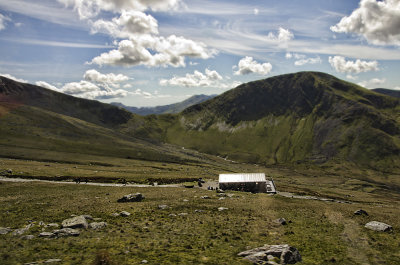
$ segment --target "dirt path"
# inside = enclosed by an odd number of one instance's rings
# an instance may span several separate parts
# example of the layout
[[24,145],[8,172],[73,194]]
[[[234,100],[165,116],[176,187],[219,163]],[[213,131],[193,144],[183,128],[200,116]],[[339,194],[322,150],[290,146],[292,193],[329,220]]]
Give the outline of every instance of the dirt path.
[[353,202],[348,201],[338,200],[326,198],[314,196],[302,195],[296,195],[292,193],[288,192],[279,192],[278,190],[277,194],[284,197],[299,199],[316,200],[330,202],[342,203],[346,203],[350,204]]
[[82,182],[78,184],[74,182],[64,181],[56,181],[46,180],[34,179],[14,178],[9,178],[1,176],[0,177],[0,181],[7,182],[38,182],[56,184],[63,184],[82,185],[101,186],[122,187],[163,187],[167,188],[174,187],[180,187],[183,185],[179,184],[175,184],[157,185],[155,186],[143,184],[123,184],[109,183],[105,183],[87,182],[89,183]]

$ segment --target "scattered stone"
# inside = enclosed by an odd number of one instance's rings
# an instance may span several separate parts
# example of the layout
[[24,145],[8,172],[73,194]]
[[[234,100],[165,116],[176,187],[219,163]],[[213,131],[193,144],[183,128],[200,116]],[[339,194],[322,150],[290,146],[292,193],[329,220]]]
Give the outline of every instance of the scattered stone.
[[188,215],[188,213],[179,213],[178,216],[184,216]]
[[26,236],[22,236],[21,239],[27,240],[31,240],[36,236],[32,235],[24,235]]
[[12,231],[12,229],[7,227],[8,228],[0,227],[0,235],[4,235],[7,234]]
[[227,197],[227,194],[223,193],[219,193],[218,192],[217,197]]
[[225,193],[225,191],[220,189],[217,189],[216,192],[219,193]]
[[105,222],[93,222],[89,224],[89,228],[94,229],[94,230],[101,229],[107,226],[107,223]]
[[280,219],[276,219],[275,222],[281,225],[287,225],[287,222],[285,218],[278,218]]
[[61,228],[63,229],[55,230],[52,232],[57,236],[55,237],[60,237],[75,236],[79,236],[80,234],[79,230],[70,228]]
[[177,215],[172,213],[168,215],[171,217],[176,217]]
[[183,202],[188,202],[190,200],[186,199],[183,199]]
[[87,220],[93,220],[93,217],[90,215],[81,215]]
[[227,198],[223,197],[220,197],[219,200],[225,200]]
[[45,226],[45,223],[43,221],[39,221],[38,226]]
[[46,263],[51,263],[56,262],[60,262],[63,260],[59,259],[49,259],[43,262]]
[[51,232],[43,232],[39,234],[39,237],[49,238],[53,238],[57,236],[53,233]]
[[121,198],[116,201],[118,202],[139,202],[143,200],[144,198],[144,196],[140,193],[134,193],[136,194],[131,194],[125,195]]
[[368,214],[365,210],[359,209],[360,210],[356,210],[354,213],[354,215],[364,215],[368,216]]
[[112,213],[111,215],[115,217],[121,216],[120,215],[120,213]]
[[8,169],[7,172],[8,174],[12,174],[13,173],[12,169]]
[[59,224],[55,223],[50,223],[46,225],[45,226],[45,227],[49,227],[58,228],[59,226]]
[[203,210],[201,210],[197,209],[193,212],[200,213],[205,211]]
[[87,221],[84,216],[78,216],[74,217],[71,218],[67,219],[66,218],[63,222],[62,220],[62,227],[65,228],[83,228],[87,229],[88,228],[88,224]]
[[266,245],[239,253],[238,255],[251,262],[254,264],[273,264],[277,262],[273,259],[278,258],[281,264],[294,264],[302,260],[300,254],[297,249],[291,246],[286,244],[282,245]]
[[30,229],[26,227],[24,228],[22,228],[14,230],[12,233],[13,236],[18,236],[22,235],[27,231]]
[[147,260],[143,260],[142,259],[141,263],[145,264],[149,262]]
[[219,206],[218,211],[221,211],[228,210],[228,208],[224,207],[220,207]]
[[123,217],[127,217],[131,215],[132,214],[126,211],[122,211],[122,213],[121,211],[119,215]]
[[202,199],[211,199],[209,196],[206,195],[204,196],[199,197]]
[[389,232],[393,230],[392,226],[389,225],[381,222],[375,221],[371,221],[365,225],[365,227],[372,230],[377,231]]
[[158,205],[158,208],[164,210],[162,209],[166,209],[170,207],[167,205]]
[[231,198],[235,196],[235,195],[231,193],[227,193],[226,195]]

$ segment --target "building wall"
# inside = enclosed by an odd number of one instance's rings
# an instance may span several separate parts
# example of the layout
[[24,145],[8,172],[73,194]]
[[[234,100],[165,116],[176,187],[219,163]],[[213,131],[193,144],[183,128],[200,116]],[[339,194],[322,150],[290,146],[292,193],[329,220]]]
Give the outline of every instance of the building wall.
[[219,183],[219,188],[223,190],[229,190],[244,191],[248,192],[261,193],[266,192],[266,182],[236,182],[232,183]]

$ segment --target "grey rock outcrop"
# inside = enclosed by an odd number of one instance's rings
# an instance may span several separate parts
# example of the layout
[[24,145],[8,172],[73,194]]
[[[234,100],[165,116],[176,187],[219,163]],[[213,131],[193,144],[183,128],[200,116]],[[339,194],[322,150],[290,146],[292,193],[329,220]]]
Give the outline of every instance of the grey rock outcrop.
[[75,236],[79,236],[80,234],[79,230],[70,228],[61,228],[63,229],[55,230],[53,232],[56,236],[57,237],[62,237]]
[[74,217],[71,218],[67,219],[66,218],[63,222],[62,220],[62,227],[65,228],[83,228],[87,229],[88,227],[88,223],[85,217],[83,216],[78,216]]
[[275,222],[282,225],[287,225],[287,222],[285,218],[278,218],[280,219],[276,219]]
[[145,197],[140,193],[134,193],[136,194],[131,194],[125,195],[121,198],[116,201],[118,202],[138,202],[142,201]]
[[105,222],[93,222],[89,224],[89,228],[94,229],[94,230],[101,229],[107,226],[107,223]]
[[389,225],[381,222],[375,221],[371,221],[364,226],[367,228],[376,231],[389,232],[393,230],[392,226]]
[[368,214],[365,210],[359,209],[360,210],[356,210],[354,213],[354,215],[364,215],[368,216]]
[[4,235],[7,234],[12,231],[12,230],[13,229],[9,228],[0,227],[0,235]]
[[121,211],[119,215],[123,217],[127,217],[131,215],[132,214],[126,211]]
[[271,264],[275,263],[274,258],[278,258],[281,264],[294,264],[301,261],[301,256],[298,250],[294,247],[293,247],[286,244],[282,245],[266,245],[239,253],[238,255],[251,262],[254,264]]

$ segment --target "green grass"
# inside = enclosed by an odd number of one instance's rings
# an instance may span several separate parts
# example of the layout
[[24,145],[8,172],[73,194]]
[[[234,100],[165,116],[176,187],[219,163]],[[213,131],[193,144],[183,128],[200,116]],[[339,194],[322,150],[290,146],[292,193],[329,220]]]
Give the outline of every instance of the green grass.
[[[42,239],[24,240],[9,234],[1,236],[0,245],[0,258],[3,264],[18,264],[55,258],[63,259],[63,264],[92,264],[99,251],[105,250],[114,264],[139,264],[144,258],[152,264],[248,264],[235,255],[241,251],[266,244],[280,244],[287,243],[298,248],[303,258],[303,264],[325,264],[334,259],[339,264],[363,264],[361,262],[394,264],[400,262],[400,257],[396,251],[400,243],[397,232],[400,227],[398,200],[384,206],[365,203],[349,204],[341,204],[285,198],[263,194],[235,193],[236,197],[219,200],[215,192],[197,189],[167,188],[96,187],[81,185],[61,185],[37,183],[1,183],[0,188],[0,226],[6,227],[19,228],[31,222],[59,223],[73,214],[88,214],[106,221],[109,225],[105,229],[97,231],[90,230],[84,231],[76,238]],[[371,232],[362,227],[368,220],[378,220],[392,224],[395,232],[391,234]],[[116,200],[126,193],[141,192],[146,198],[142,203],[117,203]],[[370,213],[369,217],[352,216],[352,211],[362,207]],[[128,217],[112,217],[111,213],[125,210],[133,214]],[[281,216],[292,222],[282,227],[273,221]],[[35,226],[27,233],[36,235],[41,232],[42,228]],[[163,211],[157,207],[163,203],[171,207]],[[222,206],[230,209],[220,212],[216,209]],[[169,216],[169,214],[188,213],[183,216]],[[212,199],[200,199],[204,195],[208,195]],[[366,244],[358,239],[362,237]]]

